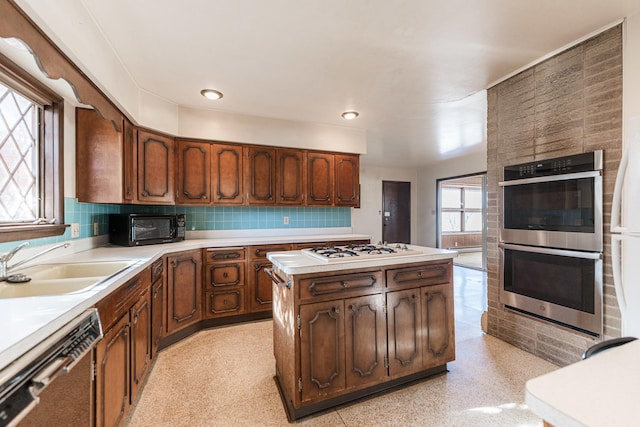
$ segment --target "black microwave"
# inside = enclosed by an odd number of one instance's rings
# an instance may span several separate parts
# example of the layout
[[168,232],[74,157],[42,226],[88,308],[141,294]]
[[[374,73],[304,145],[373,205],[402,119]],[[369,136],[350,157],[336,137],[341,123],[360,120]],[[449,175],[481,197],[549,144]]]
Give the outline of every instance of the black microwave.
[[109,214],[109,238],[111,243],[123,246],[136,246],[177,242],[185,239],[185,214],[174,215],[150,214]]

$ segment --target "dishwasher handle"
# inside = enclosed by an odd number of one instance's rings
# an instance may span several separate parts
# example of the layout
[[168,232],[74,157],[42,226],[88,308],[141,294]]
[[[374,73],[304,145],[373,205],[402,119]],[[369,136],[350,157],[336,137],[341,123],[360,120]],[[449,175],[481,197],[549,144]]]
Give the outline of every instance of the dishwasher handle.
[[55,359],[46,366],[33,377],[30,388],[31,393],[36,397],[51,383],[60,375],[68,373],[70,370],[74,360],[70,355],[65,357],[60,357]]

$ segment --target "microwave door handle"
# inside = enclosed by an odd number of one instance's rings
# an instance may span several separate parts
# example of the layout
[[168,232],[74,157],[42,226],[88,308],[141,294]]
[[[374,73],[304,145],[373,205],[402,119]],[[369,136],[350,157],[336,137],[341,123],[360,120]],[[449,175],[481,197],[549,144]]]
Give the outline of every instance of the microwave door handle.
[[556,249],[544,247],[538,247],[504,243],[499,243],[499,248],[514,250],[518,251],[551,255],[555,255],[576,258],[597,260],[602,258],[602,252],[589,252],[569,250]]
[[544,182],[563,181],[575,179],[592,178],[601,176],[601,171],[585,171],[587,172],[582,172],[567,174],[545,176],[530,178],[499,182],[499,186],[503,187],[508,186],[518,185],[539,183]]
[[618,233],[626,231],[621,225],[622,192],[627,169],[629,161],[629,149],[624,149],[623,153],[617,173],[613,195],[612,202],[610,226],[610,231],[613,233]]

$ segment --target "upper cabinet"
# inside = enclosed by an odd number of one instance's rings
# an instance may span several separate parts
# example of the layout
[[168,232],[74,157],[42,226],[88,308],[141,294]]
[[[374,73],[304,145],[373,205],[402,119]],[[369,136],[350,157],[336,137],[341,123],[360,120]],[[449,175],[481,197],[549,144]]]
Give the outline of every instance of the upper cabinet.
[[354,154],[340,154],[290,148],[223,143],[203,140],[178,139],[136,127],[123,116],[119,131],[112,123],[101,118],[94,110],[78,108],[76,112],[76,191],[79,202],[127,204],[180,205],[205,205],[335,206],[360,207],[359,156]]

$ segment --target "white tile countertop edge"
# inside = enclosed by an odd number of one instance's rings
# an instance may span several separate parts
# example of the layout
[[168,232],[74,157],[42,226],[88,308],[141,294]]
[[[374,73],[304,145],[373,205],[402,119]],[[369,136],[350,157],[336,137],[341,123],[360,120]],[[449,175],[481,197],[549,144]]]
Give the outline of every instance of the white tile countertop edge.
[[525,390],[525,400],[531,411],[547,422],[557,427],[600,426],[610,427],[638,425],[638,389],[640,382],[640,339],[604,352],[528,381]]
[[[73,245],[66,249],[57,250],[24,266],[44,263],[89,262],[116,260],[136,260],[135,264],[118,274],[84,292],[63,295],[0,299],[0,371],[88,308],[93,306],[98,302],[160,257],[171,253],[211,247],[223,247],[305,242],[371,239],[369,235],[347,233],[339,234],[332,234],[326,229],[318,229],[322,234],[314,233],[315,229],[306,229],[308,234],[260,236],[258,232],[251,236],[220,238],[195,239],[189,232],[185,241],[176,243],[128,248],[107,244],[104,236],[69,242]],[[47,246],[33,248],[19,252],[11,263],[16,262],[34,252],[40,251]],[[91,247],[99,244],[106,244],[99,247]]]

